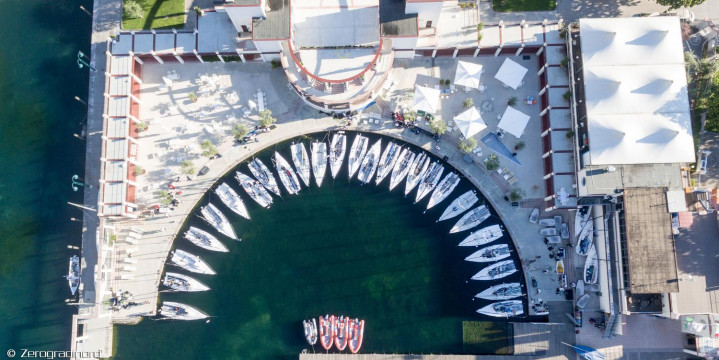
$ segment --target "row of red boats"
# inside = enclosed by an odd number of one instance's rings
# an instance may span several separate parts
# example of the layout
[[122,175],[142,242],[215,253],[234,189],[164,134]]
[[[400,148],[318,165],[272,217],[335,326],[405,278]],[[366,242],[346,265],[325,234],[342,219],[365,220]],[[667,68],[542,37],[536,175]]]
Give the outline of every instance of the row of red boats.
[[356,318],[354,319],[344,316],[336,317],[332,314],[318,317],[319,327],[314,319],[304,321],[305,335],[310,345],[314,345],[319,337],[323,349],[330,350],[334,344],[337,350],[342,351],[348,347],[352,353],[357,353],[362,345],[365,321]]

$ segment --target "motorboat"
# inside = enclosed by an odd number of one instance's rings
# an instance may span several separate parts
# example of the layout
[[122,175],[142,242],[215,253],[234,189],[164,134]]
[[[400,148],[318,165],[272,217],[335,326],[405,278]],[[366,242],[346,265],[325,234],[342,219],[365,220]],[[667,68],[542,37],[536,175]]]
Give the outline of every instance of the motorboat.
[[68,273],[65,277],[68,281],[69,286],[73,297],[76,293],[80,283],[80,259],[77,255],[73,255],[69,260],[69,264]]
[[427,205],[427,209],[429,209],[441,202],[444,201],[457,186],[460,182],[460,178],[458,174],[453,172],[446,176],[437,186],[434,190]]
[[332,177],[335,179],[342,165],[345,156],[347,140],[344,132],[341,131],[334,134],[330,143],[329,161],[331,172]]
[[171,272],[166,272],[162,282],[164,286],[174,291],[183,292],[197,292],[211,290],[208,286],[189,276],[177,273]]
[[587,254],[587,258],[585,262],[583,275],[585,284],[595,284],[598,279],[598,267],[599,263],[597,255],[596,249],[593,244],[591,244]]
[[554,227],[555,225],[555,220],[553,219],[543,219],[539,220],[539,226],[550,227]]
[[574,229],[575,233],[575,237],[579,237],[581,231],[589,220],[591,206],[584,206],[577,209],[575,216],[575,224]]
[[166,301],[162,303],[161,307],[158,311],[159,315],[163,316],[169,319],[178,320],[200,320],[208,318],[210,316],[203,312],[193,307],[188,305],[175,302],[170,302]]
[[252,179],[252,178],[238,171],[235,173],[235,177],[240,184],[248,195],[256,202],[262,207],[269,208],[273,200],[270,194],[260,181]]
[[419,202],[422,199],[432,191],[436,187],[440,180],[442,174],[444,170],[444,166],[443,166],[438,162],[434,162],[430,167],[426,175],[419,184],[415,199],[415,203]]
[[275,152],[274,156],[276,168],[281,181],[286,189],[290,194],[298,194],[301,189],[299,181],[297,176],[292,168],[286,160],[277,152]]
[[543,236],[552,236],[557,235],[557,232],[555,228],[544,228],[540,230],[540,234]]
[[215,190],[215,192],[222,202],[231,210],[237,214],[247,219],[250,219],[250,216],[246,208],[244,203],[239,195],[228,184],[223,182]]
[[307,342],[311,345],[315,345],[317,341],[318,337],[317,323],[315,317],[310,320],[303,320],[303,326],[304,332]]
[[476,194],[476,190],[469,190],[461,195],[452,202],[445,210],[438,220],[441,221],[449,219],[455,217],[459,215],[470,208],[479,200]]
[[568,224],[566,223],[562,223],[560,227],[560,235],[562,238],[563,239],[569,239],[569,231]]
[[351,353],[356,354],[360,349],[362,344],[365,322],[364,320],[355,319],[350,321],[349,328],[349,346]]
[[580,296],[576,303],[576,306],[581,309],[584,309],[586,306],[588,302],[590,297],[589,294],[585,294]]
[[367,137],[358,134],[355,138],[351,147],[349,155],[348,164],[348,179],[351,179],[358,170],[366,154],[368,148],[369,140]]
[[391,176],[389,189],[392,190],[406,177],[410,169],[410,165],[415,161],[416,155],[415,153],[409,150],[409,148],[403,148],[400,154],[398,159],[395,163]]
[[361,163],[360,167],[358,171],[358,178],[364,185],[370,182],[377,168],[380,155],[381,145],[381,140],[379,140],[371,146]]
[[399,157],[401,149],[401,146],[396,143],[391,141],[380,157],[378,164],[376,178],[375,180],[377,185],[382,182],[382,181],[393,169],[396,162]]
[[290,146],[292,158],[294,164],[297,172],[297,174],[307,187],[311,186],[310,185],[311,175],[311,166],[310,159],[306,150],[304,143],[295,143]]
[[506,277],[518,271],[513,261],[514,260],[504,260],[491,265],[484,268],[477,273],[472,277],[472,280],[494,280]]
[[231,224],[227,218],[217,207],[210,203],[200,209],[201,215],[202,213],[202,218],[206,221],[218,231],[223,234],[235,240],[240,240],[237,236]]
[[216,237],[205,231],[195,227],[191,227],[184,233],[184,238],[188,240],[197,246],[206,250],[218,252],[230,252]]
[[425,177],[429,169],[429,165],[431,161],[430,157],[423,152],[415,158],[415,162],[411,163],[407,176],[405,192],[405,196],[409,194]]
[[472,233],[463,240],[458,246],[479,246],[487,244],[500,238],[503,236],[503,232],[501,226],[497,224],[495,224],[483,228],[477,231]]
[[489,246],[478,250],[469,256],[465,258],[465,261],[476,262],[492,262],[502,260],[510,256],[511,252],[509,245],[505,244],[499,244],[497,245]]
[[342,316],[336,320],[336,330],[335,345],[338,351],[342,351],[346,348],[348,343],[349,337],[349,328],[350,318]]
[[259,159],[255,158],[248,165],[250,171],[261,184],[268,190],[274,193],[278,196],[282,196],[280,190],[276,180],[274,176],[267,166]]
[[518,281],[514,283],[505,283],[492,286],[474,296],[477,298],[488,300],[506,300],[522,296],[522,290],[521,285]]
[[182,250],[177,249],[173,251],[172,250],[170,259],[171,263],[190,272],[203,274],[212,275],[216,274],[214,270],[198,256]]
[[319,336],[320,342],[322,346],[325,350],[329,350],[332,346],[336,335],[335,332],[335,319],[334,315],[331,316],[327,315],[325,316],[319,316]]
[[[587,221],[584,225],[579,234],[576,238],[578,242],[580,242],[584,239],[589,239],[593,238],[594,226],[593,221]],[[579,244],[577,244],[577,248],[579,248]]]
[[537,223],[539,214],[539,210],[538,208],[534,208],[531,213],[529,218],[529,222],[535,224]]
[[485,220],[491,216],[490,211],[485,205],[481,205],[465,214],[454,226],[450,231],[450,233],[454,233],[464,231],[473,228],[478,225]]
[[318,187],[321,187],[323,179],[326,173],[327,163],[327,144],[324,142],[312,142],[311,145],[312,173],[313,172]]
[[580,239],[576,247],[575,248],[576,253],[579,255],[583,256],[587,256],[588,252],[591,247],[593,247],[593,237],[591,236],[587,236],[585,237]]
[[495,317],[510,317],[522,315],[524,313],[522,301],[520,300],[508,300],[506,301],[496,302],[488,305],[476,311],[484,315]]

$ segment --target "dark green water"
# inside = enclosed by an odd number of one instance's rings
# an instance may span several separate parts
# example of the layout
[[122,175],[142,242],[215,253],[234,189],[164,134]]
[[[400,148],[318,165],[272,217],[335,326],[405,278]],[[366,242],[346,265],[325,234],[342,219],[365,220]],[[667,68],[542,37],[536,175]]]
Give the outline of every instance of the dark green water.
[[[232,219],[234,227],[243,241],[239,243],[219,236],[232,252],[223,254],[201,250],[182,238],[175,239],[175,247],[200,255],[219,274],[214,276],[192,275],[213,289],[202,293],[162,293],[161,299],[191,304],[215,317],[210,323],[144,320],[139,326],[117,326],[117,359],[192,359],[200,357],[210,359],[293,359],[304,349],[312,350],[305,342],[301,325],[303,319],[325,314],[345,314],[367,320],[362,352],[437,353],[462,353],[462,320],[488,320],[474,312],[488,302],[473,299],[474,294],[495,283],[468,280],[483,266],[462,260],[477,249],[456,246],[469,232],[447,235],[457,218],[437,224],[436,220],[451,200],[447,200],[423,215],[429,195],[419,204],[413,205],[415,191],[407,198],[403,197],[404,183],[390,193],[388,189],[389,177],[379,186],[371,185],[360,186],[356,178],[348,183],[346,165],[333,183],[329,171],[322,187],[303,188],[299,195],[276,198],[270,210],[261,208],[249,199],[234,178],[233,170],[222,180],[230,184],[244,198],[252,217],[250,222],[233,214],[213,194],[208,198]],[[257,155],[269,166],[271,155],[277,149],[290,162],[289,141],[264,150]],[[450,197],[452,199],[470,188],[469,182],[464,179]],[[191,216],[184,228],[190,225],[212,229],[196,216]],[[498,223],[498,218],[494,215],[481,226]],[[248,175],[247,165],[243,163],[237,167]],[[521,275],[516,274],[503,280],[518,280]],[[323,351],[318,343],[313,350]],[[207,197],[199,203],[207,204]],[[510,239],[506,236],[498,242]]]
[[88,72],[78,69],[74,61],[78,50],[89,53],[90,18],[79,9],[80,4],[91,10],[92,4],[86,0],[77,1],[59,0],[1,0],[0,5],[0,38],[3,42],[0,48],[0,181],[0,304],[0,346],[3,356],[8,348],[52,349],[57,350],[69,349],[71,315],[75,308],[64,304],[70,294],[62,275],[66,274],[68,257],[80,251],[68,249],[68,245],[80,246],[80,224],[71,222],[69,217],[81,217],[81,213],[68,207],[66,201],[82,202],[82,192],[73,193],[70,186],[71,175],[84,173],[84,144],[71,135],[80,131],[86,112],[85,106],[73,100],[74,96],[87,97]]

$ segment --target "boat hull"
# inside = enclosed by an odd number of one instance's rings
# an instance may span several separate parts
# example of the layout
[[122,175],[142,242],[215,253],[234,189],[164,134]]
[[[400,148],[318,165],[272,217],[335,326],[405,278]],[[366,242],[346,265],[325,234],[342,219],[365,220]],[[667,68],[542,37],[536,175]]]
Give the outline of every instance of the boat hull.
[[477,294],[475,297],[482,299],[489,300],[507,300],[518,297],[522,295],[521,285],[517,282],[518,283],[512,283],[495,285]]
[[496,240],[503,236],[503,232],[501,226],[497,224],[495,224],[483,228],[477,231],[472,233],[463,240],[458,246],[479,246],[487,244]]
[[369,139],[361,135],[357,135],[354,140],[350,152],[348,162],[348,179],[351,179],[359,169],[360,165],[366,154],[368,147]]
[[366,184],[370,182],[373,177],[377,167],[380,155],[381,145],[381,140],[379,140],[370,148],[362,161],[358,171],[358,178],[362,183]]
[[346,136],[343,132],[339,132],[333,135],[330,147],[329,161],[332,179],[336,177],[340,170],[345,157],[347,140]]
[[476,190],[470,190],[461,195],[456,199],[448,206],[440,217],[438,221],[441,221],[456,217],[472,207],[479,200],[476,194]]
[[164,301],[158,313],[162,316],[175,320],[200,320],[208,318],[210,316],[203,312],[191,306],[184,304],[174,302],[170,302]]
[[314,142],[311,144],[312,168],[314,177],[318,187],[321,187],[324,177],[326,173],[327,163],[327,148],[326,143],[322,142]]
[[454,233],[463,231],[468,230],[477,226],[487,219],[491,215],[487,207],[482,205],[467,213],[460,219],[450,231],[450,233]]
[[519,300],[509,300],[490,304],[476,311],[481,314],[493,317],[510,317],[522,315],[524,313],[523,308],[523,303]]
[[426,209],[428,210],[446,199],[451,193],[458,185],[461,180],[456,173],[450,173],[444,178],[434,190],[427,205]]
[[485,263],[483,262],[493,262],[501,260],[508,258],[511,254],[510,250],[509,245],[505,244],[495,245],[486,247],[476,251],[476,252],[465,258],[465,261]]
[[473,276],[471,280],[494,280],[503,278],[515,273],[518,271],[512,260],[504,260],[491,265],[486,267]]
[[240,196],[226,183],[222,183],[215,190],[215,192],[223,203],[232,211],[237,214],[247,219],[250,219],[250,216]]

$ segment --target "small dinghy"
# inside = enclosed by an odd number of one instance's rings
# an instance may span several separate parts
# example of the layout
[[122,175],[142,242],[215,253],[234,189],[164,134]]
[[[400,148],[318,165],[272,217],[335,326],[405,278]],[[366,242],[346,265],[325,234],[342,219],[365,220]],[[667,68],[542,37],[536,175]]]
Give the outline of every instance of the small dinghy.
[[221,183],[215,190],[215,192],[222,202],[231,210],[237,214],[247,219],[251,219],[244,203],[238,194],[226,183]]
[[529,218],[529,222],[535,224],[537,223],[539,214],[539,210],[540,209],[536,208],[532,210],[532,211]]
[[590,242],[593,237],[594,227],[593,221],[587,221],[584,225],[584,226],[579,233],[579,235],[575,238],[578,240],[577,249],[579,249],[579,242],[580,242],[585,239],[589,239],[590,240]]
[[422,180],[419,185],[417,193],[415,199],[415,203],[419,202],[423,198],[427,195],[436,187],[440,180],[442,174],[445,168],[438,162],[436,162],[431,165],[427,174]]
[[545,242],[547,244],[560,244],[562,241],[561,237],[556,235],[552,236],[547,236]]
[[557,232],[555,228],[544,228],[540,230],[540,234],[543,236],[552,236],[557,235]]
[[427,205],[427,209],[429,209],[441,202],[444,201],[457,186],[460,182],[460,176],[456,173],[452,172],[446,176],[437,186],[434,190]]
[[174,291],[183,292],[197,292],[210,290],[210,288],[193,278],[189,276],[177,273],[167,272],[164,277],[162,284],[166,287]]
[[478,250],[469,256],[465,258],[465,261],[476,262],[492,262],[502,260],[510,256],[511,252],[508,244],[499,244],[497,245],[489,246]]
[[576,247],[575,248],[576,253],[579,255],[583,256],[587,256],[588,253],[590,248],[593,247],[593,237],[591,236],[587,236],[585,237],[580,239]]
[[335,332],[335,319],[334,315],[330,316],[326,315],[325,317],[319,316],[319,334],[320,342],[322,346],[325,350],[329,350],[332,346],[336,335]]
[[248,165],[250,171],[259,181],[266,189],[274,193],[278,196],[282,196],[280,190],[276,180],[274,176],[267,166],[259,159],[255,158]]
[[379,185],[386,176],[390,174],[394,167],[399,157],[401,149],[401,146],[394,142],[390,142],[390,143],[383,153],[378,163],[376,179],[376,185]]
[[580,297],[577,301],[576,306],[581,309],[585,308],[588,302],[590,297],[589,294],[585,294],[581,296]]
[[360,167],[358,171],[358,178],[364,185],[370,182],[377,168],[380,155],[381,145],[381,140],[378,140],[368,151],[361,163]]
[[326,173],[327,161],[327,147],[326,143],[322,142],[312,142],[311,145],[312,169],[318,187],[321,187],[324,177]]
[[598,277],[598,260],[597,256],[596,249],[592,243],[587,254],[587,258],[584,267],[584,279],[585,284],[596,284]]
[[188,305],[175,302],[170,302],[166,301],[162,303],[161,307],[158,311],[158,314],[165,317],[169,319],[178,320],[200,320],[208,318],[210,316],[203,312],[193,307]]
[[290,194],[298,194],[301,189],[299,181],[294,171],[286,160],[276,151],[274,154],[276,168],[281,181],[286,189]]
[[198,256],[182,250],[177,249],[171,252],[170,262],[185,270],[195,273],[213,275],[217,273],[213,270]]
[[347,142],[345,133],[341,131],[334,134],[331,141],[330,145],[329,160],[332,178],[336,178],[345,157],[346,147]]
[[360,349],[362,344],[365,322],[364,320],[355,319],[350,321],[349,342],[349,346],[351,353],[356,354]]
[[79,286],[80,280],[80,259],[76,254],[70,258],[69,262],[68,273],[65,278],[68,282],[71,292],[73,296],[75,295]]
[[238,170],[235,174],[235,177],[240,184],[248,195],[256,202],[262,207],[269,208],[273,200],[271,196],[265,187],[258,181],[253,179],[247,175],[241,173]]
[[342,351],[346,348],[348,343],[349,337],[349,325],[350,321],[348,317],[341,316],[336,322],[336,330],[335,345],[338,351]]
[[522,301],[518,300],[509,300],[507,301],[497,302],[488,305],[476,311],[484,315],[495,317],[510,317],[522,315],[524,313]]
[[411,165],[414,161],[417,155],[411,151],[407,148],[403,148],[400,154],[398,159],[395,163],[391,176],[389,189],[392,190],[405,179],[410,169]]
[[554,227],[555,225],[555,220],[553,219],[543,219],[539,220],[539,225],[546,227]]
[[227,252],[229,251],[216,237],[205,231],[195,227],[191,227],[184,233],[184,238],[188,240],[197,246],[206,250],[218,252]]
[[469,209],[478,201],[478,198],[475,190],[470,190],[461,195],[450,204],[445,210],[438,220],[441,221],[449,219],[457,216]]
[[500,238],[503,236],[503,232],[501,226],[497,224],[495,224],[483,228],[477,231],[472,233],[463,240],[458,246],[479,246],[487,244]]
[[486,206],[482,205],[467,213],[458,221],[450,231],[450,233],[454,233],[464,231],[473,228],[478,225],[489,217],[490,213],[489,209]]
[[589,220],[591,206],[582,206],[584,207],[579,207],[575,215],[575,224],[574,229],[575,233],[575,237],[579,237],[581,231]]
[[310,160],[307,153],[304,143],[297,143],[290,146],[292,156],[292,160],[294,164],[297,171],[298,176],[304,183],[308,187],[310,186],[311,166]]
[[352,178],[359,168],[361,163],[365,156],[368,148],[369,139],[368,138],[358,134],[355,138],[351,147],[349,155],[348,164],[348,179]]
[[431,160],[423,151],[415,158],[415,162],[410,164],[410,169],[407,176],[405,192],[405,196],[409,194],[424,178],[428,171]]
[[206,221],[218,231],[228,237],[234,240],[240,240],[237,236],[231,224],[227,218],[217,207],[210,203],[200,209],[201,214],[203,219]]
[[312,320],[303,320],[303,326],[305,337],[307,341],[310,345],[315,345],[317,341],[318,337],[317,323],[315,318],[310,319]]
[[513,261],[514,260],[504,260],[486,267],[481,270],[472,277],[472,280],[494,280],[506,277],[518,271]]
[[481,299],[490,300],[506,300],[522,296],[522,289],[520,283],[516,282],[514,283],[506,283],[492,286],[474,296]]

